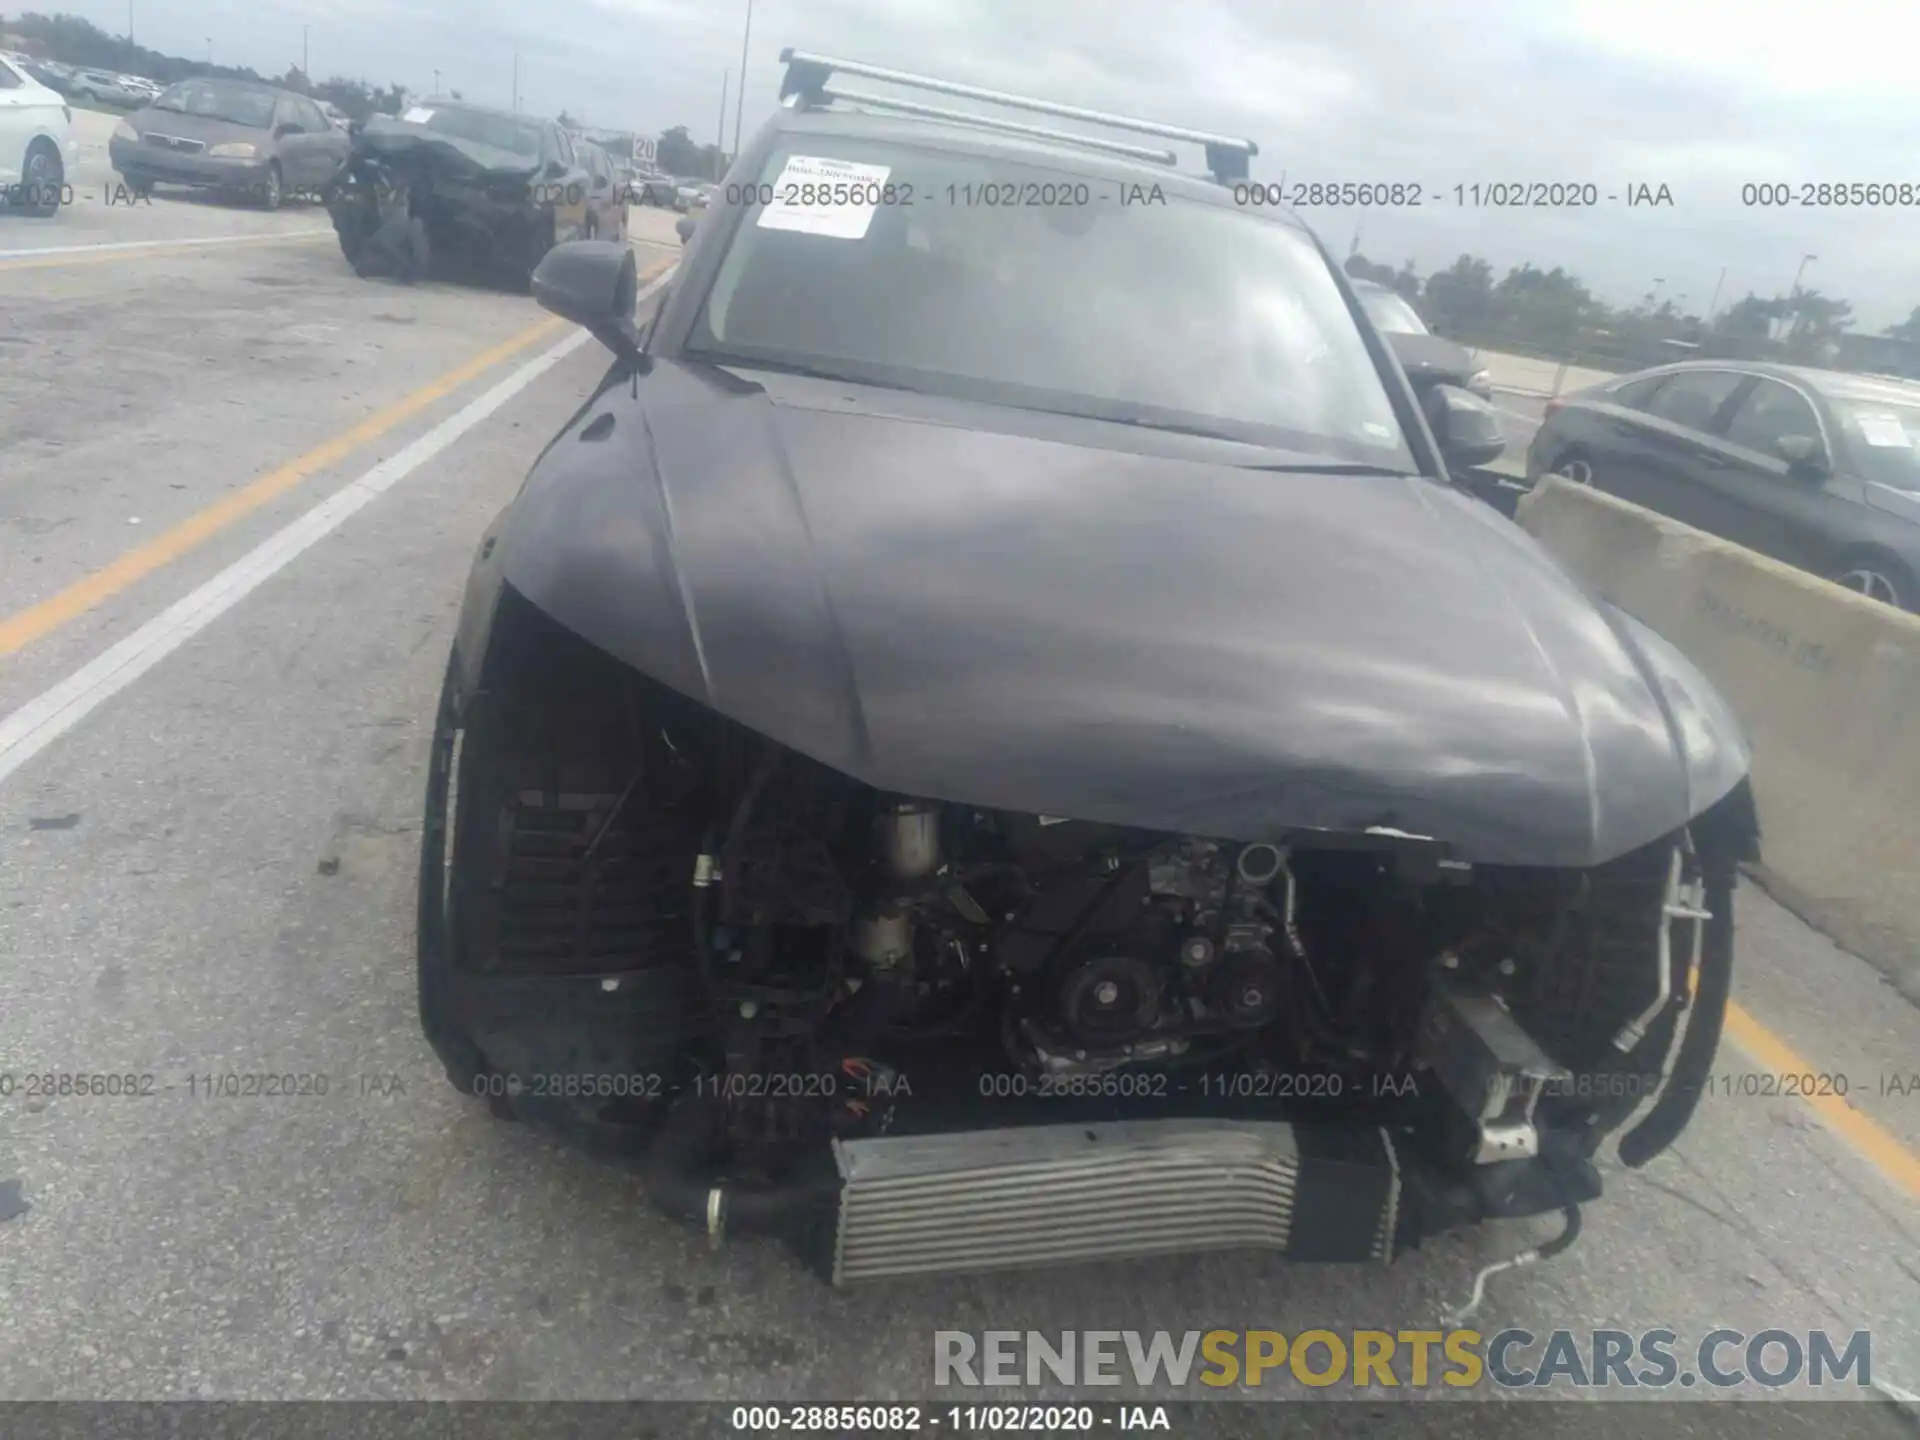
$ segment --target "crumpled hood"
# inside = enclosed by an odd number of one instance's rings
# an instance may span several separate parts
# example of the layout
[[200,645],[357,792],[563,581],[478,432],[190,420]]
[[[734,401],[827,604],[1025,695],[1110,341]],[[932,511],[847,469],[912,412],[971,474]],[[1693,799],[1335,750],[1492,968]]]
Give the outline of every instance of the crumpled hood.
[[382,114],[370,117],[354,140],[353,157],[369,156],[419,172],[453,180],[531,178],[540,168],[537,159]]
[[1241,840],[1382,827],[1442,839],[1468,860],[1537,865],[1596,864],[1667,833],[1731,789],[1747,768],[1744,742],[1711,687],[1671,652],[1650,661],[1624,622],[1588,598],[1530,537],[1480,503],[1425,479],[1260,472],[1221,461],[1248,451],[1096,424],[759,373],[770,394],[726,376],[665,362],[635,388],[617,384],[585,409],[536,466],[502,533],[506,582],[601,648],[764,734],[884,790],[941,800]]

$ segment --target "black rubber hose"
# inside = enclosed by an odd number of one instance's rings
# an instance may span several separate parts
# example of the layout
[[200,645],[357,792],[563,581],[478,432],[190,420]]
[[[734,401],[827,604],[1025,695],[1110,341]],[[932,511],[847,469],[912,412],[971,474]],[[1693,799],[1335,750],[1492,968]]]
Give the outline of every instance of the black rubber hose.
[[722,1230],[776,1231],[808,1208],[835,1197],[840,1187],[837,1175],[819,1166],[774,1186],[746,1189],[723,1185],[711,1161],[712,1130],[718,1102],[691,1095],[683,1098],[671,1108],[639,1162],[640,1179],[651,1203],[670,1216],[706,1227],[710,1222],[710,1207],[716,1187],[722,1192],[720,1220]]
[[1568,1250],[1578,1239],[1582,1226],[1581,1212],[1576,1204],[1568,1203],[1563,1210],[1565,1225],[1561,1233],[1536,1248],[1540,1260],[1550,1259]]
[[1630,1168],[1640,1168],[1666,1150],[1688,1125],[1708,1080],[1719,1042],[1730,997],[1733,959],[1733,879],[1730,865],[1713,869],[1707,891],[1707,907],[1713,914],[1703,948],[1692,1017],[1684,1034],[1666,1088],[1641,1122],[1619,1140],[1618,1151],[1621,1161]]

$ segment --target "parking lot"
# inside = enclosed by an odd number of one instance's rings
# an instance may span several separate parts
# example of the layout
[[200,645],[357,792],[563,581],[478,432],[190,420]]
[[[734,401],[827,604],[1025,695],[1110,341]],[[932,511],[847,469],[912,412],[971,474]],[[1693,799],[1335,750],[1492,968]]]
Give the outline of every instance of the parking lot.
[[[253,212],[163,193],[151,206],[79,202],[51,222],[0,218],[0,740],[34,733],[34,753],[0,768],[0,1069],[159,1077],[152,1098],[0,1098],[0,1182],[16,1180],[31,1208],[0,1223],[0,1395],[19,1398],[882,1398],[931,1394],[931,1333],[940,1329],[1433,1327],[1482,1266],[1552,1227],[1487,1227],[1380,1270],[1302,1268],[1235,1255],[832,1292],[773,1244],[745,1239],[720,1250],[649,1211],[635,1182],[489,1113],[447,1087],[416,1028],[412,898],[429,724],[464,577],[480,533],[606,367],[606,352],[518,295],[433,283],[406,288],[353,277],[319,209]],[[1747,886],[1741,897],[1735,1014],[1710,1098],[1677,1149],[1641,1173],[1618,1171],[1566,1257],[1493,1280],[1479,1326],[1872,1331],[1874,1379],[1920,1390],[1920,1102],[1920,1019],[1878,976]],[[1792,1065],[1846,1078],[1850,1103],[1826,1107],[1744,1093],[1739,1076]],[[329,1076],[325,1096],[209,1099],[190,1077],[231,1072]],[[668,212],[632,212],[641,272],[662,274],[678,253]],[[1841,1422],[1846,1435],[1902,1434],[1894,1407],[1875,1403]],[[1694,1411],[1692,1433],[1753,1433],[1761,1419]],[[360,506],[334,528],[291,529],[328,502]],[[1539,402],[1509,396],[1515,459]],[[1436,1433],[1475,1433],[1463,1412],[1430,1419]]]

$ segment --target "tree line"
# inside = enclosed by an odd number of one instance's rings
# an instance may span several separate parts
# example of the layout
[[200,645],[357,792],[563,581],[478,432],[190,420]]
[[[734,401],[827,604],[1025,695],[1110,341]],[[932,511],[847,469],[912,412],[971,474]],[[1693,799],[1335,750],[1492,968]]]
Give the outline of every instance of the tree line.
[[[1390,287],[1410,302],[1434,330],[1466,343],[1562,358],[1625,361],[1637,367],[1685,357],[1768,359],[1811,365],[1830,365],[1854,321],[1851,303],[1807,287],[1768,297],[1751,292],[1704,315],[1682,303],[1684,298],[1649,293],[1634,305],[1617,307],[1597,299],[1577,277],[1559,265],[1546,270],[1527,262],[1496,278],[1493,265],[1483,258],[1463,253],[1449,266],[1421,277],[1410,260],[1398,268],[1370,260],[1356,249],[1344,266],[1350,275]],[[1920,305],[1906,319],[1880,332],[1890,339],[1920,346]]]

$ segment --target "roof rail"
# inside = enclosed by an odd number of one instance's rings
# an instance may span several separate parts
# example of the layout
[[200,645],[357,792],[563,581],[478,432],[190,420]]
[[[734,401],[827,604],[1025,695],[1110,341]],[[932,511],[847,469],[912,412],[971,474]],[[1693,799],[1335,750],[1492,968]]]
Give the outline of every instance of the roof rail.
[[779,56],[786,69],[780,93],[783,102],[794,96],[807,109],[838,99],[1005,130],[1050,138],[1167,164],[1164,153],[1066,133],[1014,125],[1007,121],[915,106],[910,102],[833,91],[828,84],[836,72],[873,79],[908,88],[931,91],[1202,146],[1212,178],[1224,185],[1247,179],[1249,158],[1259,153],[1255,142],[1132,117],[1122,116],[806,52],[787,46]]
[[1171,167],[1177,165],[1179,159],[1171,149],[1157,149],[1036,126],[1031,126],[965,112],[835,87],[823,87],[815,93],[824,101],[839,101],[872,109],[890,111],[926,118],[956,122],[1000,132],[1069,143],[1109,153]]

